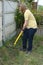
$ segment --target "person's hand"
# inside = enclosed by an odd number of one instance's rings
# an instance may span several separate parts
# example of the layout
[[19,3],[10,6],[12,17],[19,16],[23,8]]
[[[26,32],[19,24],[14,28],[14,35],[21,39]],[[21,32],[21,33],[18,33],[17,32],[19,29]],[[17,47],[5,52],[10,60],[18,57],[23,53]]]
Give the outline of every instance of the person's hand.
[[21,31],[24,31],[23,27]]
[[23,32],[23,30],[20,31]]

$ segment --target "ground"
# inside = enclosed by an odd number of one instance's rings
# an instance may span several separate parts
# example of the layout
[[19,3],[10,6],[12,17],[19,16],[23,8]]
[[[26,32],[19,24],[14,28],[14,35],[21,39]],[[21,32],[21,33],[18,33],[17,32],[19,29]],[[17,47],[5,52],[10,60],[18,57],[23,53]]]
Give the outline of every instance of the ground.
[[[0,48],[0,65],[43,65],[43,37],[37,36],[34,37],[34,41],[33,41],[33,50],[32,50],[32,53],[31,53],[30,54],[28,53],[27,55],[26,52],[20,51],[19,48],[21,47],[21,43],[22,43],[21,37],[18,43],[17,43],[17,45],[14,47],[14,45],[11,46],[10,44],[13,44],[11,43],[12,41],[10,40],[10,42],[8,42],[8,41],[6,42],[7,45],[5,45],[2,47]],[[14,38],[13,38],[13,41],[14,41]],[[10,44],[9,43],[10,43]]]

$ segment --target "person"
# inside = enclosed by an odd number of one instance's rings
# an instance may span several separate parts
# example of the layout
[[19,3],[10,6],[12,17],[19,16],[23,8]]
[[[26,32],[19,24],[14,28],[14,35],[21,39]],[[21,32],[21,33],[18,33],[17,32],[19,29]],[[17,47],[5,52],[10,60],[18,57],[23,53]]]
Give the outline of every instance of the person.
[[[22,30],[23,32],[23,44],[22,42],[23,51],[27,51],[25,50],[29,51],[27,52],[32,51],[32,46],[34,34],[36,33],[37,29],[37,24],[34,16],[30,10],[23,4],[20,4],[19,9],[23,14],[24,12],[24,22]],[[28,49],[27,46],[27,40],[28,42]]]

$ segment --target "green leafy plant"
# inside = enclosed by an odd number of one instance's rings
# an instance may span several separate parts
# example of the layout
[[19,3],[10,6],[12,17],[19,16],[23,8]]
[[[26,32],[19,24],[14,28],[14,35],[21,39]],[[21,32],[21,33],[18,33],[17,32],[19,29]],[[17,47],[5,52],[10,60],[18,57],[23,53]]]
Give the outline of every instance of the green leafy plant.
[[39,13],[33,10],[32,11],[33,15],[34,14],[37,24],[40,25],[42,21],[41,22],[42,16],[39,14],[37,14]]
[[24,14],[19,11],[19,9],[16,9],[15,14],[15,16],[16,28],[22,28],[24,21]]
[[35,15],[35,16],[38,26],[41,22],[41,16],[39,15]]

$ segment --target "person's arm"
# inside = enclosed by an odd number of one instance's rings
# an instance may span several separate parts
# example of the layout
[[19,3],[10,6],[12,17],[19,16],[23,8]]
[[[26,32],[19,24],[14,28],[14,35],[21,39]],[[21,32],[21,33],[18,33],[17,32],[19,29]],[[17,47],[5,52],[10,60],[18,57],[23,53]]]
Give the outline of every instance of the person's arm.
[[24,14],[24,19],[25,19],[22,30],[24,30],[28,24],[29,17],[29,13],[27,9]]
[[28,23],[28,20],[24,20],[26,21],[24,22],[22,30],[24,30],[26,27]]

